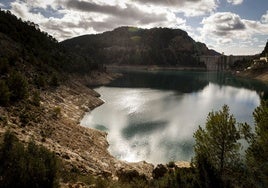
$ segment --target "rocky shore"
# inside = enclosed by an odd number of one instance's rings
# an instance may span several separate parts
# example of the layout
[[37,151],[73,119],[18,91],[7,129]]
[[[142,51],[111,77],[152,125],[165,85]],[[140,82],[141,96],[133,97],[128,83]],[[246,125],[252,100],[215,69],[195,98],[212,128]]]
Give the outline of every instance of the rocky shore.
[[251,69],[239,72],[236,72],[235,75],[242,77],[254,79],[261,81],[268,84],[268,68],[266,67],[261,68],[263,67],[256,69]]
[[[93,109],[104,103],[99,97],[100,95],[85,85],[94,83],[92,82],[88,83],[88,78],[78,78],[74,78],[58,87],[49,91],[45,91],[40,93],[41,100],[40,105],[43,112],[40,114],[38,122],[23,126],[19,125],[19,118],[13,113],[8,112],[13,110],[0,107],[1,116],[5,117],[6,122],[1,121],[0,132],[3,133],[7,130],[14,132],[19,139],[24,142],[27,142],[32,139],[38,144],[46,147],[55,152],[59,157],[63,159],[66,168],[73,169],[73,168],[78,169],[83,173],[88,173],[97,176],[108,177],[116,180],[119,172],[135,170],[140,174],[150,179],[154,166],[145,162],[133,163],[129,163],[118,160],[107,151],[109,145],[106,138],[107,137],[107,133],[81,126],[79,123],[85,112]],[[105,73],[97,73],[95,78],[91,80],[96,80],[99,84],[106,83],[115,77]]]

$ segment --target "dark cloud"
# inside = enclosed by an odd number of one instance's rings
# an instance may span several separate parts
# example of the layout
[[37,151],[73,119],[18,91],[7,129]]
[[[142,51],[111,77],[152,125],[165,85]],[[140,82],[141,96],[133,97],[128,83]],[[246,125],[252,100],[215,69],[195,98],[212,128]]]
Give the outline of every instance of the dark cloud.
[[81,27],[85,29],[89,28],[93,28],[95,31],[100,32],[107,30],[113,29],[116,27],[124,25],[144,25],[154,23],[159,23],[167,21],[167,14],[161,14],[151,13],[145,12],[138,8],[137,6],[129,4],[125,4],[125,7],[106,5],[102,5],[84,1],[78,1],[69,0],[65,3],[66,9],[73,9],[79,11],[93,13],[99,13],[104,15],[108,15],[110,16],[101,21],[95,21],[91,18],[87,20],[84,20],[74,27]]
[[164,14],[158,15],[160,14],[151,13],[147,13],[141,10],[134,5],[128,4],[127,3],[125,8],[119,7],[121,6],[101,5],[84,1],[76,1],[70,0],[66,2],[66,7],[68,8],[86,12],[93,12],[111,15],[111,16],[120,17],[126,19],[136,19],[136,20],[140,18],[142,23],[154,22],[163,21],[164,18],[165,20],[165,16]]
[[120,8],[116,6],[104,5],[99,5],[94,3],[83,1],[78,1],[68,0],[66,3],[66,7],[71,9],[75,9],[81,11],[92,12],[103,13],[112,15],[117,14],[122,14],[124,11]]

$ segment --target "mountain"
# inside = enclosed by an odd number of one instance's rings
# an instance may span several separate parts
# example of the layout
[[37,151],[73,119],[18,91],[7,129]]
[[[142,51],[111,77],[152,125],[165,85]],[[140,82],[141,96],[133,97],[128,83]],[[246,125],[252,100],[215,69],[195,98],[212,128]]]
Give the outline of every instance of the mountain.
[[200,55],[219,55],[219,53],[213,50],[209,50],[205,44],[199,42],[195,42],[185,31],[178,29],[161,28],[143,29],[132,27],[120,27],[111,31],[105,32],[101,34],[87,35],[77,37],[63,41],[62,44],[71,51],[84,56],[94,59],[94,61],[98,63],[123,65],[148,65],[171,66],[177,66],[200,67],[205,66],[197,60]]

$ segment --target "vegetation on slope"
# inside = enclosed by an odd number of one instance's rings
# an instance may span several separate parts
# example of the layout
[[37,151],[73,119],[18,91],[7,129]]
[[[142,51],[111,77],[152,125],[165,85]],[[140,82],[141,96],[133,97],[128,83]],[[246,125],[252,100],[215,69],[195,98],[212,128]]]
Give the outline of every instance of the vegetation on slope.
[[31,93],[32,90],[37,89],[43,89],[51,86],[53,87],[58,86],[61,81],[66,79],[67,73],[78,74],[88,74],[95,70],[103,70],[101,65],[97,65],[92,59],[83,57],[67,51],[63,46],[56,41],[53,37],[46,33],[41,31],[37,25],[31,22],[24,22],[13,15],[8,11],[4,11],[0,10],[0,49],[1,47],[0,56],[0,88],[1,92],[0,97],[0,105],[6,105],[12,102],[20,101],[28,96],[27,93]]
[[0,187],[4,188],[15,187],[58,187],[59,183],[58,174],[59,170],[58,165],[58,160],[55,154],[51,152],[45,148],[41,146],[37,146],[34,141],[29,142],[26,146],[20,142],[14,134],[10,132],[6,132],[0,146],[0,163],[1,161],[0,170]]
[[131,27],[121,27],[112,31],[101,33],[103,34],[81,36],[63,41],[62,44],[71,50],[93,59],[99,63],[114,64],[137,65],[148,65],[171,66],[202,67],[205,65],[200,63],[198,59],[199,55],[218,55],[218,53],[207,48],[205,44],[199,42],[195,42],[185,31],[178,29],[161,28],[143,29]]
[[268,42],[267,40],[266,45],[264,49],[260,55],[262,57],[267,57],[268,55]]

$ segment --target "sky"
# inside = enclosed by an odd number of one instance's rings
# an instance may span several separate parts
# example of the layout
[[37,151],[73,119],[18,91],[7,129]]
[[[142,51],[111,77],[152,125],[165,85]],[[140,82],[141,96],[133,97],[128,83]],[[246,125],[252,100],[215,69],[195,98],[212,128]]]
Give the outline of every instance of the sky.
[[93,34],[111,30],[121,26],[133,26],[142,28],[165,27],[180,29],[184,30],[196,41],[205,43],[209,48],[228,55],[250,55],[259,53],[263,50],[268,38],[268,0],[0,0],[0,8],[4,10],[10,10],[12,13],[26,21],[34,22],[39,25],[40,29],[48,33],[54,37],[59,41],[78,36],[88,34]]

